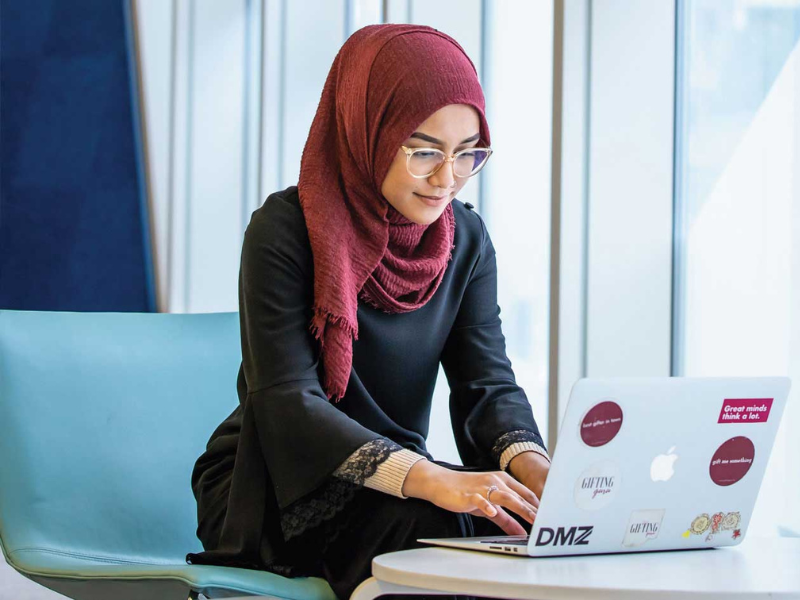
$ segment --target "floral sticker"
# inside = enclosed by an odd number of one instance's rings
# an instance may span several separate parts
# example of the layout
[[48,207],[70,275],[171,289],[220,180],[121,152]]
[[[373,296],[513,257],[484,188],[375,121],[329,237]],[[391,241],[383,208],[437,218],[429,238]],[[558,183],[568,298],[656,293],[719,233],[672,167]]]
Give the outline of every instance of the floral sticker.
[[732,539],[738,539],[741,535],[740,527],[741,521],[741,515],[739,511],[727,512],[729,513],[719,512],[713,514],[703,513],[694,518],[688,529],[681,537],[688,538],[692,535],[701,535],[708,532],[704,541],[712,541],[715,535],[722,531],[732,531]]

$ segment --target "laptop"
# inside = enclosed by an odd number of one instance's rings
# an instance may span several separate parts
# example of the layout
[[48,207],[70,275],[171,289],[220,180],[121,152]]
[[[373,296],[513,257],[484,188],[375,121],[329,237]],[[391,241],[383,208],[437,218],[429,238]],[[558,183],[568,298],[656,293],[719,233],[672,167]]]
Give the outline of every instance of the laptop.
[[789,377],[749,377],[693,378],[666,377],[662,378],[582,378],[573,386],[537,515],[529,535],[417,539],[428,544],[529,557],[706,548],[737,545],[744,539],[791,385]]

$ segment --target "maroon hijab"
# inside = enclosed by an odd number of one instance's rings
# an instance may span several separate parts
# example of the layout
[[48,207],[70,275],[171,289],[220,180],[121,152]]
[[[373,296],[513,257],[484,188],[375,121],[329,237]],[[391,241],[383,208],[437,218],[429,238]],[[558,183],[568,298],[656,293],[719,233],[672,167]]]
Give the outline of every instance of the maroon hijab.
[[436,222],[423,226],[408,219],[391,206],[379,190],[401,144],[432,114],[448,104],[468,104],[477,110],[480,120],[481,146],[490,146],[489,131],[484,112],[484,98],[474,65],[457,41],[429,26],[398,24],[364,26],[347,39],[332,63],[302,156],[298,192],[308,231],[314,263],[314,306],[310,329],[320,343],[325,389],[328,399],[340,399],[345,395],[352,363],[352,341],[358,339],[357,298],[390,314],[418,310],[428,302],[441,282],[454,247],[455,219],[451,203]]

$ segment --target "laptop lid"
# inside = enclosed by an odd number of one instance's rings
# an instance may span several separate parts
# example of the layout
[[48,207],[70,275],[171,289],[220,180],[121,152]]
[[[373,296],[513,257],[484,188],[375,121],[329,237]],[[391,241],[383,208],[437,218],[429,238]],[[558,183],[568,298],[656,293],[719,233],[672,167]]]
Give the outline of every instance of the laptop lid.
[[791,384],[789,377],[749,377],[693,378],[666,377],[662,378],[583,378],[573,386],[536,521],[533,526],[527,550],[530,555],[549,555],[685,549],[739,544],[746,533]]

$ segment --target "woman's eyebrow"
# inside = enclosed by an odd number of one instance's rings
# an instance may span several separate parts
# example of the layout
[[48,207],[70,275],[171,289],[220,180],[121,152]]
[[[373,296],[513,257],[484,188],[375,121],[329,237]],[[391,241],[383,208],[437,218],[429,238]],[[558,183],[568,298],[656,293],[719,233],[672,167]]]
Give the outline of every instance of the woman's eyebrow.
[[[414,132],[409,138],[416,138],[421,139],[428,142],[436,144],[443,145],[442,141],[430,136],[420,132]],[[480,134],[478,133],[471,137],[464,140],[459,145],[468,143],[474,141],[478,140],[480,138]]]

